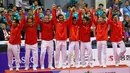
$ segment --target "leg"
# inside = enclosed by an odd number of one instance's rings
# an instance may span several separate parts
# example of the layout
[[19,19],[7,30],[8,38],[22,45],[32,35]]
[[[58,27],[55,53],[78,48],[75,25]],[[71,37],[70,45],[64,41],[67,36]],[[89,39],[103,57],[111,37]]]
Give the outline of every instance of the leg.
[[75,42],[74,50],[75,54],[75,61],[77,65],[79,61],[79,42]]
[[26,44],[25,47],[25,68],[29,68],[29,62],[30,54],[30,50],[31,50],[29,45]]
[[117,48],[117,42],[112,42],[113,50],[115,61],[117,64],[119,57],[119,56],[117,52],[118,51]]
[[8,64],[9,68],[13,68],[12,65],[12,63],[13,53],[11,44],[8,44],[8,48],[7,52],[8,58]]
[[119,44],[119,45],[121,49],[121,51],[119,55],[120,57],[123,56],[124,56],[125,51],[126,53],[126,48],[124,42],[122,40]]
[[34,71],[36,67],[37,69],[38,63],[38,48],[37,44],[35,44],[31,46],[33,59],[33,65]]
[[52,66],[53,57],[54,47],[53,48],[54,44],[53,46],[53,41],[49,41],[48,46],[49,44],[48,49],[48,55],[49,61],[48,59],[49,63],[48,61],[49,65],[49,66],[52,70],[53,69]]
[[99,65],[102,65],[102,46],[101,41],[97,41],[97,44],[98,56]]
[[58,41],[56,43],[56,52],[55,59],[56,57],[55,61],[56,67],[59,67],[59,61],[60,55],[61,43],[62,42]]
[[44,62],[46,50],[47,49],[46,42],[44,41],[42,41],[41,48],[40,61],[41,69],[44,69]]
[[75,43],[74,45],[74,42],[70,42],[69,45],[68,58],[68,65],[72,64],[71,63],[71,59],[74,47]]
[[81,42],[80,54],[81,60],[81,65],[85,65],[85,49],[84,42]]
[[107,49],[107,41],[102,41],[102,45],[103,53],[103,57],[104,67],[106,67],[107,55],[106,51]]

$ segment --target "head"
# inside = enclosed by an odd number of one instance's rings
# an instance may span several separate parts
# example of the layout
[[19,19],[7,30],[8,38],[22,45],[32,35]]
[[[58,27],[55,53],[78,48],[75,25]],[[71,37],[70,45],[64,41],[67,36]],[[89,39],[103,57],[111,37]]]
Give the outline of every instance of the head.
[[103,12],[103,16],[101,17],[106,18],[107,16],[106,12]]
[[118,21],[118,15],[116,14],[115,13],[112,17],[112,19],[114,22]]
[[126,15],[125,13],[124,20],[128,22],[129,21],[129,17],[127,13]]
[[82,13],[85,14],[86,13],[85,9],[82,9]]
[[22,11],[23,13],[22,9],[19,9],[19,14],[22,15]]
[[1,27],[4,31],[6,29],[6,25],[5,24],[1,24]]
[[73,25],[76,25],[77,19],[76,21],[76,17],[74,17],[72,18],[73,22],[72,21]]
[[38,1],[36,0],[34,2],[35,7],[36,6],[38,5]]
[[89,19],[88,17],[83,17],[83,23],[84,25],[88,23]]
[[99,17],[98,20],[99,23],[102,23],[104,21],[103,17]]
[[103,9],[104,5],[102,3],[98,5],[99,7],[99,9]]
[[86,7],[87,9],[88,5],[87,3],[86,3],[84,3],[84,7]]
[[15,6],[13,6],[13,10],[16,11],[17,9],[17,7]]
[[59,14],[58,17],[59,22],[64,22],[64,16],[61,14]]
[[33,18],[27,18],[27,25],[28,27],[32,27],[33,25]]
[[4,10],[0,12],[1,16],[4,16],[5,14]]
[[72,8],[74,8],[73,11],[74,13],[76,10],[76,5],[73,5]]
[[12,25],[15,29],[18,25],[19,23],[19,20],[15,19],[13,19],[12,21]]
[[13,15],[13,11],[11,10],[8,11],[9,16],[12,16]]
[[38,11],[40,13],[44,12],[43,11],[42,8],[39,8]]
[[28,15],[32,15],[33,13],[34,12],[30,9],[29,11],[28,9]]
[[62,9],[60,5],[58,5],[57,8],[58,11],[61,11]]
[[44,22],[48,23],[50,20],[49,16],[47,15],[45,15],[44,20]]
[[71,11],[71,6],[68,6],[67,9],[69,11]]
[[119,4],[119,0],[114,0],[114,4],[117,4],[115,5]]
[[125,2],[126,7],[127,6],[129,6],[129,1],[127,0]]
[[46,15],[50,15],[51,14],[51,10],[49,9],[46,10]]

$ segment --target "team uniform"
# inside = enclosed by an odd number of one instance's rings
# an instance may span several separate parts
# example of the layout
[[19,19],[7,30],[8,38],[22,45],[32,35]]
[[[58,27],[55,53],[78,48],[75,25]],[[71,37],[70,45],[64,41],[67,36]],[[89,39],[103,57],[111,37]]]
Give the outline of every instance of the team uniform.
[[[12,69],[13,71],[12,60],[13,56],[15,57],[16,63],[15,61],[16,66],[16,70],[19,70],[20,66],[20,51],[21,37],[21,33],[23,26],[23,17],[19,24],[15,29],[13,26],[13,25],[10,20],[9,16],[6,14],[6,16],[7,22],[10,27],[10,37],[8,45],[7,56],[8,54],[8,65],[11,71]],[[25,14],[21,15],[24,16],[24,15]]]
[[90,20],[87,24],[83,24],[83,23],[84,22],[80,21],[81,23],[80,24],[80,28],[79,35],[81,44],[80,47],[81,45],[80,49],[80,53],[81,63],[82,67],[86,67],[85,58],[85,51],[87,51],[88,59],[88,63],[90,67],[93,67],[92,63],[91,65],[92,59],[92,48],[90,40],[90,33],[92,24],[92,20]]
[[74,26],[72,19],[69,25],[69,44],[68,57],[68,68],[70,68],[71,64],[71,60],[73,52],[74,49],[75,56],[75,60],[76,68],[80,67],[79,66],[79,23],[80,25],[79,21],[82,20],[81,15],[81,11],[79,14],[79,17],[75,25]]
[[[117,22],[110,21],[109,25],[110,23],[110,31],[111,29],[110,36],[110,41],[112,42],[113,50],[115,61],[116,66],[119,66],[120,61],[120,57],[123,56],[126,51],[126,48],[124,43],[122,39],[123,34],[125,38],[125,33],[123,25],[121,21],[117,21]],[[118,55],[118,50],[117,46],[118,44],[121,49],[120,53]],[[113,13],[111,12],[110,12],[111,14]]]
[[[106,49],[107,51],[107,47],[108,33],[108,26],[110,19],[110,13],[107,21],[104,20],[102,23],[99,23],[99,22],[95,20],[94,15],[91,13],[93,21],[94,25],[95,23],[96,29],[96,33],[95,31],[96,36],[97,46],[98,54],[98,58],[99,64],[101,67],[103,63],[103,67],[106,67],[107,56]],[[103,60],[102,57],[102,51],[103,53]]]
[[56,46],[56,56],[54,57],[56,57],[55,61],[57,69],[58,68],[60,68],[59,64],[60,54],[60,49],[62,53],[62,67],[65,68],[66,62],[66,58],[67,44],[66,39],[67,41],[67,26],[69,23],[71,19],[72,21],[72,11],[70,14],[71,17],[66,21],[62,23],[58,22],[56,18],[56,10],[57,9],[53,8],[52,13],[52,19],[55,26],[56,31],[55,32]]
[[52,65],[53,57],[54,48],[53,37],[53,30],[54,26],[53,28],[53,23],[54,22],[50,21],[48,23],[40,21],[41,29],[41,38],[42,42],[41,47],[41,52],[40,59],[41,69],[44,69],[44,62],[46,51],[48,52],[48,57],[49,59],[48,58],[49,68],[54,69]]
[[26,50],[25,55],[25,70],[28,70],[29,69],[29,65],[30,51],[32,51],[33,63],[33,70],[38,70],[36,69],[38,65],[38,50],[37,37],[37,29],[39,22],[39,20],[37,19],[39,16],[36,10],[35,14],[35,18],[34,21],[35,21],[34,25],[31,27],[29,27],[25,22],[24,30],[25,28],[25,52]]

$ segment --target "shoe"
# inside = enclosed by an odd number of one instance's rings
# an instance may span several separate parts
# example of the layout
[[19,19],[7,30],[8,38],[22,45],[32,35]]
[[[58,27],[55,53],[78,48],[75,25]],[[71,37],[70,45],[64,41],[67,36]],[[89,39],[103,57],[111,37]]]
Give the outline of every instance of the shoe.
[[80,65],[78,64],[77,63],[75,67],[77,68],[80,68]]
[[62,68],[60,66],[56,66],[57,70],[58,69]]
[[106,68],[107,67],[105,63],[103,66],[103,68]]
[[70,68],[71,66],[69,63],[66,67],[66,68]]
[[16,71],[19,71],[19,68],[16,68]]
[[44,68],[45,70],[44,66],[41,66],[42,71]]
[[116,63],[115,66],[118,67],[119,65],[119,63]]
[[8,69],[11,71],[14,69],[11,67]]
[[64,70],[66,68],[65,64],[63,64],[62,67]]
[[82,65],[82,68],[86,68],[86,65]]
[[38,69],[35,67],[32,69],[35,71]]
[[89,65],[89,67],[93,68],[94,67],[92,63],[87,64]]
[[55,68],[51,65],[50,64],[48,68],[53,69]]
[[27,67],[23,70],[27,70],[26,71],[30,68]]
[[104,65],[100,64],[98,65],[101,67]]

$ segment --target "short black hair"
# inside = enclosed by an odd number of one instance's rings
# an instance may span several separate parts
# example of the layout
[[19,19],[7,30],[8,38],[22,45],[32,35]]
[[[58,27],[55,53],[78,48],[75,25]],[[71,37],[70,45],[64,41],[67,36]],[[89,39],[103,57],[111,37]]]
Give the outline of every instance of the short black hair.
[[115,16],[119,16],[117,14],[113,14],[112,17],[113,18]]
[[87,21],[89,21],[89,18],[85,16],[82,18],[85,19]]
[[126,0],[125,3],[128,2],[130,3],[130,1],[128,0]]
[[76,5],[71,6],[74,7],[76,7]]
[[58,18],[61,16],[62,16],[64,15],[60,14],[59,13]]
[[32,9],[28,9],[27,11],[30,12],[28,11],[32,11]]
[[75,15],[73,18],[72,16],[72,20],[75,20],[76,19]]
[[57,5],[57,9],[59,7],[61,7],[61,5]]
[[46,13],[48,10],[51,11],[50,9],[46,9]]
[[100,6],[104,6],[101,2],[99,5]]
[[10,12],[14,12],[12,10],[8,10],[8,14]]
[[19,24],[19,20],[14,17],[13,18],[12,22],[13,21],[14,21],[18,24]]

